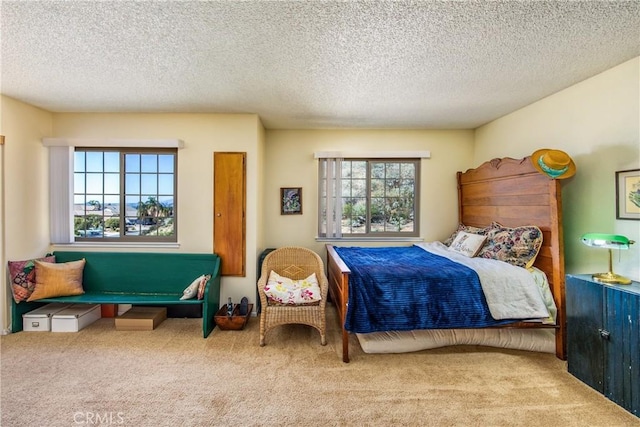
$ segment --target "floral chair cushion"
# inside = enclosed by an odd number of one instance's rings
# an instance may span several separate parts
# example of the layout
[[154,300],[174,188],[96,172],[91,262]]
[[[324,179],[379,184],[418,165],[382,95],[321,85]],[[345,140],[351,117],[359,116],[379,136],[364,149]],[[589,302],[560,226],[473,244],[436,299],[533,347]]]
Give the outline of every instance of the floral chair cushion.
[[263,289],[269,301],[278,304],[297,305],[318,303],[321,299],[321,290],[316,277],[315,273],[304,279],[299,280],[295,280],[279,275],[275,271],[271,271],[267,283]]

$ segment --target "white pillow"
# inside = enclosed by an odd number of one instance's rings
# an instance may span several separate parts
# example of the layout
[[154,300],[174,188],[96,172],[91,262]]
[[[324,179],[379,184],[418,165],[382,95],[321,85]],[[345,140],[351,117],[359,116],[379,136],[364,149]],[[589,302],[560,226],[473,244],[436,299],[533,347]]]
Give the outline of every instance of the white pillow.
[[464,255],[468,257],[474,257],[479,253],[483,246],[486,239],[486,236],[460,231],[450,246],[450,249],[454,251]]
[[280,275],[273,271],[271,271],[266,285],[264,291],[267,297],[270,301],[282,304],[298,305],[303,304],[308,304],[317,302],[321,300],[321,291],[315,273],[302,280],[294,280]]
[[181,300],[185,300],[194,298],[197,295],[201,280],[205,277],[205,275],[201,275],[192,282],[188,287],[184,289],[183,294],[183,296],[179,299]]

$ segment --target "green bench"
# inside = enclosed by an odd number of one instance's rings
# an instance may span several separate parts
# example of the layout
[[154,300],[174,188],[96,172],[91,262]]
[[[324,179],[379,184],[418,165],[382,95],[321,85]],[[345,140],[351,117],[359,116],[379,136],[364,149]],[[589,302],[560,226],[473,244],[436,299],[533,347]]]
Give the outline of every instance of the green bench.
[[[203,337],[207,338],[215,326],[214,317],[220,306],[220,289],[221,259],[215,254],[161,253],[125,252],[58,251],[54,253],[57,263],[80,260],[84,258],[86,262],[83,273],[83,286],[85,293],[80,295],[41,299],[33,302],[21,302],[17,304],[12,300],[12,332],[22,331],[23,324],[22,315],[47,303],[124,304],[155,306],[185,306],[202,305]],[[203,300],[194,299],[180,300],[184,289],[202,274],[210,274],[212,278],[206,283]]]

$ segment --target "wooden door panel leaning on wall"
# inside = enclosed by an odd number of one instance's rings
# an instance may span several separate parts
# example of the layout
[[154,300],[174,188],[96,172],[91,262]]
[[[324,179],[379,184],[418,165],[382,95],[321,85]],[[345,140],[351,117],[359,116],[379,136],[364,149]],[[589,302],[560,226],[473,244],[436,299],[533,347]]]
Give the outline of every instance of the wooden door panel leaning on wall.
[[234,152],[214,152],[214,184],[214,251],[222,260],[222,275],[235,276],[245,276],[246,246],[246,223],[245,219],[246,201],[246,153]]

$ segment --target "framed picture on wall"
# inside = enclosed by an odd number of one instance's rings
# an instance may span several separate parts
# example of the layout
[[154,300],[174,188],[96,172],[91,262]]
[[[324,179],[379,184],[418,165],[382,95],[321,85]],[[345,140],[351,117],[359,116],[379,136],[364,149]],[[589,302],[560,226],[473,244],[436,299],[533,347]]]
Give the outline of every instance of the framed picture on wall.
[[616,172],[616,219],[625,219],[640,220],[640,169],[635,169]]
[[281,211],[281,215],[302,214],[302,188],[299,187],[295,188],[280,188]]

